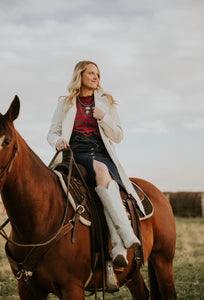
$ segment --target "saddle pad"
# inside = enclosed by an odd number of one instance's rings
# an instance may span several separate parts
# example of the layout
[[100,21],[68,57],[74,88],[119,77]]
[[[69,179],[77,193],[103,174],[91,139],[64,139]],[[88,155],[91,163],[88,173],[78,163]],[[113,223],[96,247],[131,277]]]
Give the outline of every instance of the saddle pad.
[[141,201],[143,205],[146,216],[139,215],[140,220],[144,220],[149,218],[153,215],[154,211],[153,205],[152,204],[150,200],[140,187],[135,184],[135,183],[131,181],[132,184]]

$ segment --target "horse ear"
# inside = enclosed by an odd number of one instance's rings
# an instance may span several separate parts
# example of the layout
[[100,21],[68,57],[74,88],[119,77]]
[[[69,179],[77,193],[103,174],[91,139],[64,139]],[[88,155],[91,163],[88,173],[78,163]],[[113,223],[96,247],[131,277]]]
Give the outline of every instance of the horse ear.
[[5,115],[6,116],[13,122],[18,116],[19,115],[20,107],[20,101],[17,95],[16,94],[8,110]]

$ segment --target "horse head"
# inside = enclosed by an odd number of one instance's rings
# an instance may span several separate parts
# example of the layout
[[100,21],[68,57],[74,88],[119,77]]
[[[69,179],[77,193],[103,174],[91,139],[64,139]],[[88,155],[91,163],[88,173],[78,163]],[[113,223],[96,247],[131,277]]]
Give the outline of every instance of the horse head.
[[20,102],[18,96],[15,96],[9,108],[5,114],[4,115],[0,114],[0,191],[2,187],[2,182],[6,175],[8,173],[16,154],[18,146],[17,141],[17,136],[13,123],[14,120],[18,117],[20,109]]

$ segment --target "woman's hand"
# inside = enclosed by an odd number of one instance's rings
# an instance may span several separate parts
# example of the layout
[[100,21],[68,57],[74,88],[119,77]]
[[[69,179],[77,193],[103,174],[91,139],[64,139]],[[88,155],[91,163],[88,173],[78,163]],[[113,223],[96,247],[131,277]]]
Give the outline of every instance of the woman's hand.
[[103,118],[105,114],[105,112],[99,108],[97,107],[93,107],[93,117],[98,120],[104,119]]
[[68,146],[69,148],[69,145],[65,139],[64,138],[60,138],[60,140],[59,138],[56,144],[56,150],[60,151],[67,148]]

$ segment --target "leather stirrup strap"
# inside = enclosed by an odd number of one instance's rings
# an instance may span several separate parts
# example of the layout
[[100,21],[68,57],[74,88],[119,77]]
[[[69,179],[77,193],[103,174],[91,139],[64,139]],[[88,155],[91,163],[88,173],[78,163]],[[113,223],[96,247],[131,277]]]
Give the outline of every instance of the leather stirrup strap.
[[[96,232],[99,237],[100,249],[102,268],[102,272],[103,292],[103,299],[105,300],[105,284],[106,286],[105,277],[105,272],[106,272],[105,268],[105,264],[103,240],[103,235],[101,221],[96,204],[96,203],[91,194],[89,188],[86,183],[74,159],[73,160],[73,165],[76,169],[82,181],[87,192],[88,198],[90,205],[89,205],[92,223],[91,230],[91,242],[92,240],[91,247],[91,262],[92,270],[95,282],[95,299],[97,300],[97,288],[95,272],[96,262],[96,240],[95,236]],[[77,222],[78,224],[78,217],[77,215],[77,220],[75,232],[75,236],[78,227]]]

